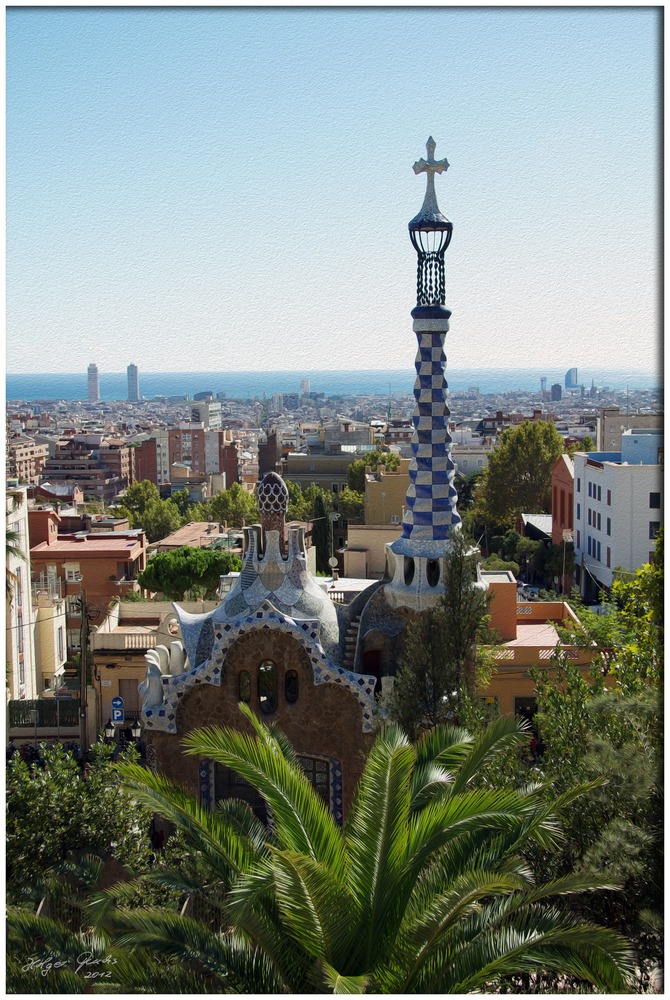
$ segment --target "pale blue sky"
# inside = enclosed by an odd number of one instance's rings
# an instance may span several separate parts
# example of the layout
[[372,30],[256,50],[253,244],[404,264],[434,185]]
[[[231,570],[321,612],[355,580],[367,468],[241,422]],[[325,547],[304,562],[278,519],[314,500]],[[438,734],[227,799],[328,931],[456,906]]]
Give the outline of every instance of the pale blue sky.
[[660,8],[9,8],[7,14],[7,368],[12,372],[83,370],[91,360],[107,371],[121,371],[132,360],[144,371],[315,368],[412,368],[416,345],[409,313],[415,302],[415,256],[405,227],[422,203],[426,181],[411,170],[431,133],[452,166],[436,182],[440,208],[454,222],[454,237],[446,255],[447,305],[452,311],[447,357],[453,367],[541,367],[551,362],[591,368],[595,356],[605,368],[650,368],[659,364],[660,79]]

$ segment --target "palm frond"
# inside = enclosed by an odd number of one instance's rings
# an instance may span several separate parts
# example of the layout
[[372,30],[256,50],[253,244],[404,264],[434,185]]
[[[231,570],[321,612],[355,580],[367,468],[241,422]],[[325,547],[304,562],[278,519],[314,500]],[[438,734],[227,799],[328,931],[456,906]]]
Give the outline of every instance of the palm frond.
[[339,969],[350,959],[350,933],[352,924],[357,923],[359,906],[345,882],[337,878],[330,868],[303,855],[294,853],[274,851],[274,871],[276,892],[282,920],[311,955],[325,959]]
[[[501,716],[492,722],[481,732],[470,746],[470,750],[457,771],[451,793],[461,792],[477,775],[484,765],[495,757],[518,747],[529,740],[529,724],[525,719],[509,716]],[[436,760],[448,766],[448,751],[447,755],[439,754]]]
[[257,720],[257,725],[264,732],[262,740],[229,728],[210,727],[188,734],[183,741],[187,753],[203,755],[233,769],[255,787],[263,796],[273,811],[273,833],[279,846],[288,850],[302,851],[319,860],[343,869],[344,861],[340,832],[324,801],[313,788],[302,770],[287,760],[265,726]]
[[333,994],[360,994],[365,993],[370,977],[369,975],[349,976],[344,976],[338,973],[334,968],[324,961],[322,965],[324,979]]
[[625,993],[630,991],[633,964],[631,950],[623,938],[614,931],[583,922],[570,914],[552,909],[530,906],[514,914],[512,920],[498,922],[495,906],[484,908],[470,927],[466,921],[461,929],[463,945],[449,968],[449,986],[444,992],[466,993],[484,988],[504,975],[526,971],[552,971],[574,976],[595,986],[604,992]]
[[240,872],[247,869],[258,854],[258,848],[247,838],[242,836],[219,813],[210,811],[196,799],[164,777],[138,765],[130,763],[117,765],[126,787],[138,803],[151,809],[170,821],[180,830],[188,844],[198,850],[226,885]]
[[119,948],[130,947],[148,948],[153,952],[200,968],[217,977],[231,992],[257,993],[268,992],[283,992],[286,985],[277,975],[274,966],[245,942],[236,937],[213,933],[194,919],[152,908],[132,911],[117,911],[114,920],[117,930],[116,944]]

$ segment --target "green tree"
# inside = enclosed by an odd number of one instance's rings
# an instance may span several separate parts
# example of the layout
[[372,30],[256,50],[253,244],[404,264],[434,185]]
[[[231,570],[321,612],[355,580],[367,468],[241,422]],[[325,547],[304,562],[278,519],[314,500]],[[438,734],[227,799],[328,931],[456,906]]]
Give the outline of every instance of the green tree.
[[330,569],[328,561],[331,554],[331,523],[323,497],[319,494],[316,498],[314,505],[314,515],[312,521],[312,542],[316,550],[316,572],[329,573]]
[[131,796],[176,824],[192,850],[207,859],[222,911],[213,925],[155,908],[138,910],[121,907],[105,914],[118,949],[132,949],[136,959],[144,954],[180,958],[183,967],[198,970],[210,991],[252,993],[463,993],[494,990],[511,973],[551,970],[607,992],[624,992],[631,978],[631,962],[626,942],[613,931],[578,920],[562,900],[587,890],[615,887],[616,877],[567,877],[551,885],[536,885],[520,853],[530,841],[550,849],[559,841],[558,813],[571,796],[555,802],[535,786],[518,790],[475,789],[472,782],[485,761],[514,747],[524,738],[520,722],[500,718],[475,740],[463,729],[439,726],[414,747],[398,727],[390,726],[377,739],[368,758],[344,827],[339,827],[301,770],[294,750],[283,735],[263,725],[246,706],[240,706],[253,735],[229,729],[207,729],[186,736],[186,751],[230,767],[258,789],[272,811],[272,828],[264,829],[244,803],[223,803],[212,813],[158,774],[130,764],[122,768]]
[[361,494],[365,494],[365,466],[370,466],[374,472],[381,463],[390,472],[396,471],[400,464],[400,457],[394,453],[374,450],[364,457],[351,463],[347,471],[347,482],[350,489]]
[[566,450],[568,455],[571,457],[577,452],[592,452],[596,450],[596,443],[590,435],[585,435],[583,439],[580,441],[575,442],[569,445]]
[[189,593],[200,597],[213,599],[217,594],[221,575],[241,569],[241,562],[238,556],[224,551],[184,546],[174,550],[155,554],[148,562],[147,567],[138,576],[138,582],[141,588],[162,594],[170,600],[181,600]]
[[575,566],[574,553],[574,545],[571,541],[560,544],[545,546],[540,543],[540,547],[533,562],[534,572],[544,583],[552,585],[555,577],[561,578],[564,574],[572,575]]
[[178,490],[172,493],[170,499],[172,503],[176,506],[182,519],[192,519],[191,511],[190,509],[192,505],[190,499],[190,493],[187,487],[182,490]]
[[184,520],[175,504],[170,500],[159,500],[149,504],[139,517],[141,526],[146,533],[149,542],[155,542],[160,540],[183,526]]
[[458,473],[454,479],[454,484],[458,492],[457,506],[459,512],[462,515],[473,508],[475,503],[477,494],[480,484],[483,470],[478,470],[465,475]]
[[157,486],[149,480],[144,480],[130,485],[122,496],[122,507],[133,516],[133,522],[131,528],[141,524],[143,515],[149,506],[160,501],[161,497]]
[[342,517],[346,519],[349,523],[363,523],[364,519],[365,499],[364,494],[355,491],[346,486],[339,494],[337,500],[337,507]]
[[403,633],[399,667],[392,690],[385,703],[389,716],[401,725],[412,739],[423,730],[459,716],[460,706],[474,698],[477,683],[486,680],[477,676],[477,641],[491,642],[492,637],[488,629],[488,596],[477,584],[477,566],[480,552],[458,531],[452,535],[452,551],[442,562],[444,577],[444,591],[435,607],[425,611],[408,623]]
[[333,494],[329,491],[314,483],[310,483],[303,491],[303,495],[309,512],[307,520],[313,520],[317,515],[316,510],[317,498],[328,514],[333,510]]
[[485,569],[492,570],[510,570],[516,578],[520,575],[520,567],[518,563],[511,560],[505,560],[495,554],[494,554],[487,557],[482,564]]
[[233,483],[229,488],[217,494],[209,500],[208,507],[216,520],[220,523],[227,522],[229,527],[241,527],[245,524],[258,522],[259,518],[258,508],[254,495],[245,489],[238,483]]
[[287,521],[310,521],[311,513],[310,505],[305,498],[302,490],[299,484],[287,479],[285,483],[287,487],[289,495],[289,502],[287,516]]
[[112,856],[123,863],[138,865],[149,845],[147,834],[149,819],[119,786],[119,777],[111,760],[112,748],[99,742],[90,747],[90,763],[86,779],[72,756],[57,742],[52,748],[42,743],[40,750],[42,766],[31,769],[19,754],[15,754],[6,772],[7,813],[6,835],[7,892],[9,900],[14,902],[33,897],[31,886],[47,872],[56,860],[93,852],[104,858]]
[[632,581],[614,581],[611,598],[604,597],[601,615],[572,598],[571,603],[580,619],[561,631],[564,640],[596,650],[590,676],[565,658],[558,658],[553,671],[536,671],[538,722],[545,750],[536,764],[540,777],[551,782],[559,793],[581,782],[595,782],[578,808],[575,804],[566,810],[566,841],[556,854],[539,858],[543,877],[554,878],[576,866],[585,872],[617,869],[625,880],[625,892],[608,901],[594,899],[580,903],[583,913],[622,928],[634,938],[643,987],[654,966],[661,962],[662,936],[655,928],[662,913],[662,719],[662,610],[657,603],[663,584],[660,538],[653,563],[640,568]]
[[482,512],[492,522],[501,526],[513,527],[521,512],[539,513],[549,511],[551,502],[551,468],[564,450],[564,441],[549,421],[527,420],[518,426],[504,431],[500,438],[499,444],[489,458],[487,469],[483,473],[480,492]]

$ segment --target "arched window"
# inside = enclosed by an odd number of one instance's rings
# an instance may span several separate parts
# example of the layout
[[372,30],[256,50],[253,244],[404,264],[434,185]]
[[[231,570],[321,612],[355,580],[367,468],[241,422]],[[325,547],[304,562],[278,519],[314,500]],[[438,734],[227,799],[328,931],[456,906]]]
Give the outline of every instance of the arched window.
[[277,668],[274,662],[270,660],[266,660],[261,663],[258,672],[258,688],[260,708],[263,713],[268,714],[275,712],[277,708],[278,692]]
[[438,560],[428,560],[426,573],[429,586],[436,587],[439,581],[440,575],[440,566]]
[[250,703],[251,693],[251,680],[249,672],[243,669],[239,674],[239,700],[246,703]]
[[299,693],[299,682],[297,670],[287,670],[285,677],[285,695],[286,701],[290,704],[297,702]]
[[330,785],[331,779],[330,766],[329,762],[325,758],[315,757],[303,754],[298,754],[299,762],[301,767],[311,784],[318,793],[330,807]]
[[407,586],[411,585],[414,578],[415,566],[414,559],[410,557],[404,556],[404,581]]

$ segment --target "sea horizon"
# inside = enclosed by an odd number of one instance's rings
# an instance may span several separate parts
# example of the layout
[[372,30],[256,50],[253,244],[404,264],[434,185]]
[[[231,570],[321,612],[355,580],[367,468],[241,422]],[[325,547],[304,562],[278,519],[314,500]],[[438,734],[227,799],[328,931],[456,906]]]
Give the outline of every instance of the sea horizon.
[[[196,393],[211,392],[231,399],[261,399],[276,393],[300,393],[303,380],[309,380],[311,391],[331,396],[354,395],[407,395],[413,392],[414,374],[411,369],[371,370],[319,370],[298,371],[162,372],[140,372],[140,397],[148,401],[161,396],[169,397],[184,396],[192,400]],[[476,387],[481,394],[513,392],[540,392],[542,378],[546,378],[547,391],[555,384],[564,385],[566,370],[526,368],[506,369],[453,369],[447,369],[446,376],[450,392],[463,392]],[[87,375],[85,371],[70,373],[6,373],[6,401],[62,400],[69,402],[87,401]],[[660,389],[663,385],[663,371],[632,371],[594,368],[579,370],[578,383],[588,389],[594,384],[597,388],[624,391],[628,389]],[[100,398],[105,402],[127,400],[127,372],[116,372],[100,372]]]

